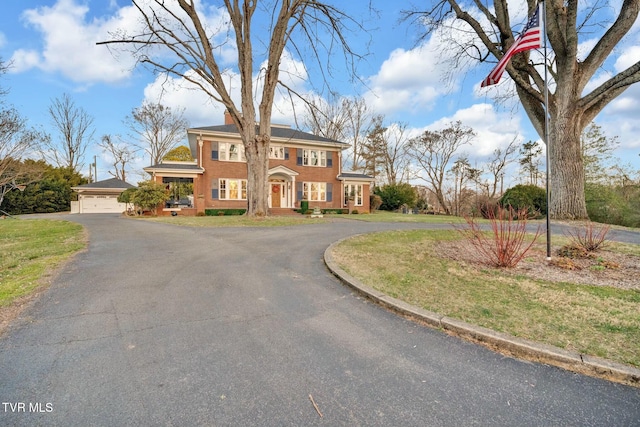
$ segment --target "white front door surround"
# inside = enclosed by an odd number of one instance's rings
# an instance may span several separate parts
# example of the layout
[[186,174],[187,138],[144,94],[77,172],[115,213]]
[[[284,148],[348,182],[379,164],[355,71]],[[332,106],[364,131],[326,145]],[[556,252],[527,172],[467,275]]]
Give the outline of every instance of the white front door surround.
[[269,196],[269,208],[294,208],[296,202],[295,185],[297,172],[284,166],[280,165],[270,169],[269,172],[269,183],[270,187]]

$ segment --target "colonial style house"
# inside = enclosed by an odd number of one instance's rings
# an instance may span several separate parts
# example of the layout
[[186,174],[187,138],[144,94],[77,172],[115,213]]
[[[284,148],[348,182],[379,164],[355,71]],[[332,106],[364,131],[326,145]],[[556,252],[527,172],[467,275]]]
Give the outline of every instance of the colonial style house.
[[[369,212],[369,194],[373,179],[366,175],[342,171],[342,153],[348,144],[292,129],[288,126],[272,125],[271,132],[269,171],[269,206],[271,214],[286,214],[300,208],[302,201],[308,201],[309,208],[332,209],[355,209],[359,212]],[[170,215],[195,215],[206,210],[229,209],[243,209],[247,207],[247,171],[243,145],[236,127],[227,112],[224,125],[193,128],[187,130],[190,149],[195,162],[165,162],[145,168],[155,181],[166,185],[173,197],[162,209],[158,209],[159,214]]]

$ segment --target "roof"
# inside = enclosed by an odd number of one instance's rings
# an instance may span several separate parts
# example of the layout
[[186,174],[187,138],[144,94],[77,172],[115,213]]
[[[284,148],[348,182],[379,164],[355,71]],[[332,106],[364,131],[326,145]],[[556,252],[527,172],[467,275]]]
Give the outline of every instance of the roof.
[[111,179],[99,181],[91,183],[73,187],[71,189],[78,190],[93,189],[97,189],[122,190],[130,188],[135,188],[135,186],[124,181],[116,178],[111,178]]
[[[271,137],[277,139],[283,139],[288,140],[292,139],[320,143],[326,143],[344,145],[348,145],[350,144],[317,135],[290,128],[291,127],[275,126],[271,126]],[[193,128],[189,129],[193,133],[198,131],[216,133],[220,133],[239,134],[239,133],[235,124],[228,124],[226,125],[210,126]]]
[[352,180],[371,181],[375,181],[375,178],[372,177],[368,175],[359,173],[351,172],[342,172],[338,177],[339,180]]
[[198,173],[199,172],[203,172],[203,170],[197,163],[193,162],[181,162],[173,161],[169,162],[165,161],[148,167],[143,168],[145,171],[150,170],[166,170],[192,172]]

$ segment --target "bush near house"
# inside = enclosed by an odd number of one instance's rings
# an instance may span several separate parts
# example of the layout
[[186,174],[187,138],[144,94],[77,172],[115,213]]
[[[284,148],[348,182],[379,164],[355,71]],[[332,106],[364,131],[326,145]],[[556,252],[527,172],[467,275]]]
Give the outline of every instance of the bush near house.
[[163,204],[170,198],[169,194],[164,185],[153,181],[145,181],[138,183],[138,188],[132,188],[125,190],[118,198],[119,203],[129,203],[133,204],[136,210],[149,211],[155,216],[157,213],[157,209],[158,205]]
[[246,213],[246,209],[205,209],[205,215],[208,216],[238,216],[243,215]]
[[388,184],[381,187],[376,187],[374,193],[382,199],[382,203],[380,207],[381,210],[386,210],[393,211],[398,209],[402,206],[405,205],[409,207],[414,207],[418,197],[417,193],[414,187],[407,183],[402,183],[398,184]]

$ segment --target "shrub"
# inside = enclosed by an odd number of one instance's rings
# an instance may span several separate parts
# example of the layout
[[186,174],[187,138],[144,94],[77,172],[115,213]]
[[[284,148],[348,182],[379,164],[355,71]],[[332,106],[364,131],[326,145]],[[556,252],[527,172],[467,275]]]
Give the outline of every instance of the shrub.
[[475,204],[474,214],[488,220],[492,216],[496,216],[499,205],[498,200],[489,197],[485,195],[477,197]]
[[302,200],[300,203],[300,210],[302,213],[306,213],[309,209],[309,201],[305,200]]
[[205,215],[208,216],[223,216],[240,215],[244,215],[246,211],[246,209],[205,209]]
[[603,223],[620,225],[628,227],[640,227],[640,186],[636,185],[617,186],[619,187],[593,183],[587,183],[585,186],[585,201],[589,218],[593,221]]
[[383,202],[381,197],[377,194],[371,194],[370,197],[370,207],[371,211],[375,211],[379,209],[381,206]]
[[374,194],[378,195],[382,199],[382,203],[379,209],[393,211],[404,205],[411,207],[415,206],[417,198],[417,193],[414,187],[407,183],[402,183],[398,184],[388,184],[381,187],[376,187]]
[[169,195],[163,184],[152,181],[143,181],[138,184],[138,188],[131,194],[131,201],[135,206],[139,207],[144,211],[151,211],[152,215],[156,215],[158,205],[162,204],[169,199]]
[[596,225],[592,222],[588,222],[584,226],[568,231],[567,232],[572,245],[582,248],[587,252],[594,252],[604,247],[608,243],[607,236],[611,226],[605,225]]
[[503,267],[507,268],[514,267],[521,261],[540,235],[541,231],[539,226],[531,242],[525,243],[527,219],[527,210],[521,210],[517,211],[510,207],[506,209],[499,207],[496,214],[489,214],[491,233],[484,233],[479,223],[473,218],[465,217],[467,228],[457,228],[469,242],[475,251],[480,261],[496,267]]
[[516,212],[526,210],[528,218],[535,218],[543,216],[547,209],[546,196],[546,190],[534,185],[516,185],[506,191],[499,201],[499,205],[503,208],[512,207]]

